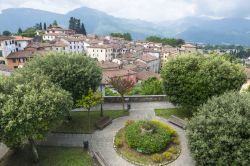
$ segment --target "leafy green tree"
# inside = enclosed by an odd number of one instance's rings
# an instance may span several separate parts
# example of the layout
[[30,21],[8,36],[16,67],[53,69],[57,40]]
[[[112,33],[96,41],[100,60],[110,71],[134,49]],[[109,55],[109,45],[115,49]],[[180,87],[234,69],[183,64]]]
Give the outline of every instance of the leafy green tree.
[[111,33],[110,36],[115,37],[123,38],[124,39],[128,41],[132,41],[132,37],[130,33]]
[[147,80],[143,82],[142,81],[141,90],[141,94],[144,95],[162,95],[164,94],[162,81],[161,81],[154,77],[152,77]]
[[75,101],[81,98],[82,95],[86,95],[88,93],[88,89],[96,90],[100,84],[101,80],[101,74],[102,74],[101,70],[97,65],[95,61],[88,57],[82,54],[66,53],[51,52],[46,54],[42,57],[37,55],[33,60],[26,64],[25,68],[22,68],[20,72],[27,73],[28,76],[30,72],[31,73],[40,73],[49,76],[52,82],[61,86],[65,90],[71,93],[74,100]]
[[81,34],[85,35],[86,37],[87,33],[84,25],[82,22],[81,27]]
[[43,30],[47,30],[47,26],[45,21],[44,23],[43,28]]
[[109,84],[120,94],[122,101],[123,110],[125,110],[125,106],[124,95],[129,93],[132,89],[134,86],[134,81],[131,80],[126,78],[118,77],[112,77],[114,78],[110,78]]
[[83,23],[82,24],[80,19],[73,18],[75,17],[70,17],[69,24],[69,29],[75,30],[77,32],[75,33],[86,35],[87,33],[85,27]]
[[6,30],[5,31],[4,30],[2,34],[5,36],[10,36],[11,34],[11,32]]
[[156,36],[150,36],[146,38],[146,41],[150,42],[161,43],[164,45],[170,45],[174,47],[179,47],[184,44],[185,44],[185,41],[183,39],[167,38],[163,38]]
[[22,34],[23,32],[21,28],[18,29],[18,34]]
[[230,92],[218,97],[214,97],[201,107],[196,115],[190,121],[188,127],[187,133],[189,141],[189,146],[192,154],[195,160],[197,165],[202,166],[215,166],[213,165],[225,166],[232,165],[245,166],[249,165],[250,161],[250,116],[250,94],[248,93]]
[[85,96],[81,96],[83,97],[79,100],[77,100],[77,106],[85,108],[88,112],[88,130],[90,133],[90,118],[89,113],[90,115],[90,110],[91,108],[96,106],[101,103],[102,103],[103,100],[102,95],[100,92],[93,92],[93,90],[91,89],[89,89],[88,94]]
[[180,56],[175,59],[170,60],[163,68],[161,75],[163,79],[163,83],[165,92],[168,97],[169,101],[177,105],[188,106],[198,106],[206,102],[210,97],[222,94],[227,91],[234,90],[240,90],[241,86],[245,83],[247,78],[242,65],[229,62],[222,57],[216,56],[211,55],[206,57],[199,55],[183,55],[185,56]]
[[56,20],[54,20],[52,24],[54,26],[58,26],[58,24]]
[[71,110],[73,102],[71,97],[69,93],[59,87],[55,85],[49,81],[48,77],[36,74],[27,75],[23,75],[19,73],[15,73],[8,78],[2,79],[1,78],[0,85],[0,141],[5,143],[8,146],[12,148],[18,148],[24,144],[28,142],[31,146],[35,163],[39,160],[38,152],[37,151],[35,141],[44,139],[52,127],[58,125],[64,117]]
[[36,35],[36,28],[32,27],[27,28],[26,31],[25,29],[21,35],[25,37],[35,37]]
[[39,30],[42,30],[42,23],[40,22],[39,26]]

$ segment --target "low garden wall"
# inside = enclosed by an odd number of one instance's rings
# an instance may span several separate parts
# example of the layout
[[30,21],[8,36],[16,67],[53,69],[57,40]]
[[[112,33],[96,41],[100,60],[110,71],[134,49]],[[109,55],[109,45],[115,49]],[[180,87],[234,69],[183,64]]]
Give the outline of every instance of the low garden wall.
[[[128,102],[144,102],[161,101],[166,101],[167,99],[166,100],[166,95],[150,95],[142,96],[144,95],[139,95],[137,96],[125,96],[125,101]],[[104,102],[107,103],[120,103],[122,101],[120,96],[105,96],[104,98]]]

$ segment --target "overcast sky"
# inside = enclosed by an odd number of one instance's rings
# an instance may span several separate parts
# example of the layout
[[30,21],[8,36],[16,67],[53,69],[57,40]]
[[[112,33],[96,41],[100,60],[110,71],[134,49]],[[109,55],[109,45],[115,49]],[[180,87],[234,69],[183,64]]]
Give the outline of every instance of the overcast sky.
[[60,13],[66,13],[69,11],[79,7],[85,6],[103,11],[114,16],[133,19],[138,19],[157,22],[161,21],[174,20],[189,16],[198,16],[215,18],[232,17],[250,17],[250,0],[0,0],[0,11],[3,9],[9,8],[26,7],[50,11]]

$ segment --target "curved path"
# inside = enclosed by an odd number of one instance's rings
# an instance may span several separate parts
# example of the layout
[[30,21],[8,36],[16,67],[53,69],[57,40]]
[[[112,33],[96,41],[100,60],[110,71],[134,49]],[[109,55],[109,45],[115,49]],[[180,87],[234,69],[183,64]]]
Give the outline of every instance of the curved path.
[[130,116],[126,117],[123,117],[113,120],[112,124],[107,127],[104,130],[100,131],[96,131],[92,136],[92,140],[91,145],[94,151],[98,151],[111,166],[131,166],[134,164],[129,163],[119,156],[116,152],[113,147],[113,139],[117,131],[122,128],[127,120],[138,120],[149,119],[147,120],[157,119],[166,123],[170,125],[176,129],[179,135],[181,143],[182,148],[182,152],[178,159],[173,162],[174,163],[169,164],[169,166],[193,166],[194,164],[191,157],[187,147],[187,141],[185,137],[185,132],[181,129],[170,124],[165,119],[158,117],[155,116],[154,109],[157,108],[170,108],[174,106],[169,103],[161,102],[152,102],[148,103],[136,103],[132,104],[132,108],[130,112]]
[[[176,129],[177,133],[179,134],[179,138],[181,143],[182,150],[181,154],[178,159],[168,165],[169,166],[193,166],[195,165],[190,155],[190,153],[187,147],[187,141],[185,135],[185,131],[171,124],[165,119],[155,116],[154,109],[157,108],[170,108],[174,107],[172,104],[164,102],[149,102],[145,103],[132,103],[131,105],[130,116],[123,117],[113,120],[112,124],[108,126],[102,131],[97,131],[93,134],[90,135],[86,134],[49,134],[47,141],[42,143],[46,145],[61,146],[75,146],[82,147],[83,143],[83,140],[90,140],[90,148],[94,151],[100,153],[110,166],[133,166],[133,164],[129,163],[117,154],[113,147],[113,139],[116,133],[119,129],[123,128],[127,120],[145,120],[145,119],[149,120],[156,119],[166,123]],[[108,110],[117,109],[121,108],[121,104],[105,104],[104,109]]]

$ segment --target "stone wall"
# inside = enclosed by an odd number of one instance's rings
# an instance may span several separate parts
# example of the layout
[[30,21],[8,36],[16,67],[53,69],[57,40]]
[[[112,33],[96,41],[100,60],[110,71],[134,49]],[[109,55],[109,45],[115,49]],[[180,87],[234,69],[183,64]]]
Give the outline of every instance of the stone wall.
[[[125,96],[125,102],[145,102],[162,101],[166,101],[167,99],[166,100],[166,95],[153,95],[141,96],[137,95],[139,96]],[[107,103],[120,103],[121,101],[121,97],[117,96],[105,96],[104,98],[104,102]]]

